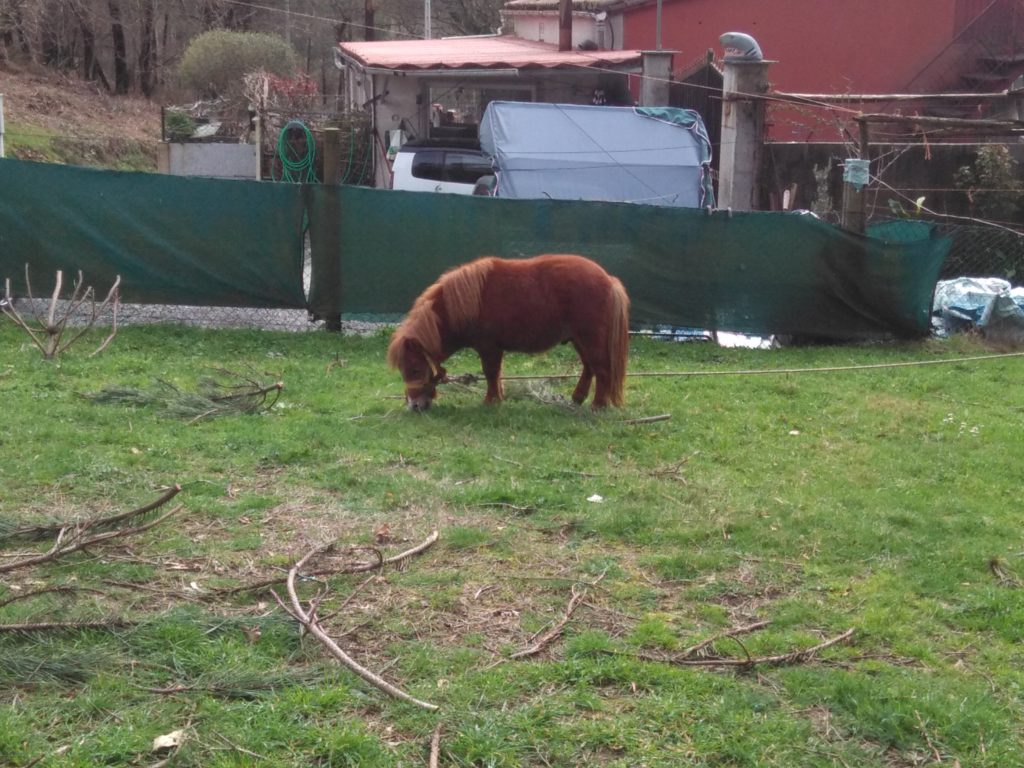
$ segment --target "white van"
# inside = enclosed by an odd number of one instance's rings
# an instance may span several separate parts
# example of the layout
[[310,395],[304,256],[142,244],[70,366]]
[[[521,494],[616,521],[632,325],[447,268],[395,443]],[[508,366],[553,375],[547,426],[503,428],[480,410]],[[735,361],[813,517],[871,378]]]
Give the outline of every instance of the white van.
[[462,146],[424,142],[407,142],[396,153],[392,168],[392,188],[400,190],[440,192],[462,194],[473,194],[478,179],[493,173],[490,158],[478,148],[470,145]]

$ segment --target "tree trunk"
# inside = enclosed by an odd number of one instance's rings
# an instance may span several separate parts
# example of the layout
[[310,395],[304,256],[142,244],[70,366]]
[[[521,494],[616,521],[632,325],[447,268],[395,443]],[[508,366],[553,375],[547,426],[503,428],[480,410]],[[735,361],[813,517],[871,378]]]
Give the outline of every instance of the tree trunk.
[[108,92],[112,90],[96,54],[96,44],[95,35],[80,7],[76,5],[74,10],[78,20],[80,33],[82,41],[82,64],[81,73],[83,78],[89,81],[99,81]]
[[375,34],[375,6],[373,0],[364,0],[364,39],[367,41],[373,41],[376,39]]
[[154,18],[154,0],[143,0],[140,48],[138,59],[138,72],[140,89],[145,97],[151,98],[158,84],[156,32]]
[[131,86],[131,73],[127,59],[127,48],[124,29],[121,19],[121,10],[119,0],[108,0],[108,5],[111,23],[111,31],[114,56],[114,92],[120,95],[127,94]]

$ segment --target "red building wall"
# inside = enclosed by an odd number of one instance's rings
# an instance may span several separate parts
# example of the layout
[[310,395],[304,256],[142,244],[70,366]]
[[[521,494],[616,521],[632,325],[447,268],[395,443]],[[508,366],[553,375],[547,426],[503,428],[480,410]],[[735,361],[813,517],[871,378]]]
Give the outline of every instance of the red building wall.
[[[768,71],[772,90],[807,93],[901,93],[954,39],[981,0],[731,0],[664,0],[662,8],[662,48],[677,51],[673,65],[678,69],[701,57],[710,47],[721,57],[720,34],[731,31],[748,33],[757,40],[766,59],[777,61]],[[835,119],[804,112],[804,119],[780,112],[772,117],[771,135],[776,141],[822,139]],[[656,42],[656,5],[652,3],[624,12],[623,48],[654,49]]]

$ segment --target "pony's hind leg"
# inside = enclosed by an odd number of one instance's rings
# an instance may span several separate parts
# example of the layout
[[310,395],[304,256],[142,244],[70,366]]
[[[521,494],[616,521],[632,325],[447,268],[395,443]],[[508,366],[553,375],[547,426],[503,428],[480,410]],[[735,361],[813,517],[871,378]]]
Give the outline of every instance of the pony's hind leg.
[[487,391],[484,401],[486,405],[502,400],[504,396],[501,378],[503,351],[499,350],[478,350],[483,370],[487,383]]
[[593,377],[592,370],[588,364],[584,361],[582,372],[579,380],[572,394],[572,399],[577,405],[581,405],[586,399],[589,393]]
[[604,408],[608,406],[610,402],[609,391],[610,373],[606,370],[596,372],[595,377],[596,381],[594,398],[591,407],[595,410]]

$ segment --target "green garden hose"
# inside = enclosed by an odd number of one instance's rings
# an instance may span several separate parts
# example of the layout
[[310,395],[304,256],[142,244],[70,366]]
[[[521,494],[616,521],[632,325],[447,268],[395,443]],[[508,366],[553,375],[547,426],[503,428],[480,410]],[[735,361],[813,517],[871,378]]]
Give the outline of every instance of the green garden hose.
[[[279,181],[297,183],[314,183],[318,182],[315,165],[316,153],[316,142],[310,129],[302,122],[293,120],[287,123],[278,135],[277,154],[281,164],[281,177]],[[305,152],[302,156],[287,139],[288,133],[291,128],[302,129],[305,145]]]

